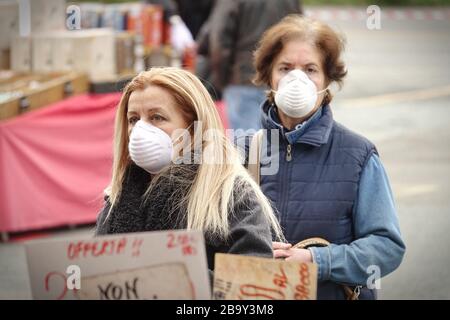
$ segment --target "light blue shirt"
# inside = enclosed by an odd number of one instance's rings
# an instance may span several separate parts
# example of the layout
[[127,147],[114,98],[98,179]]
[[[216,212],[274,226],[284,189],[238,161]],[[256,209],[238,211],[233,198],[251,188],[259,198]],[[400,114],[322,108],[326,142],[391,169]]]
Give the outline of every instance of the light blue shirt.
[[310,248],[314,261],[318,266],[318,279],[355,285],[366,285],[368,277],[374,273],[374,268],[378,268],[381,277],[395,270],[400,263],[398,257],[403,255],[405,251],[405,246],[401,238],[398,220],[392,193],[385,170],[378,156],[374,153],[363,170],[360,180],[357,200],[354,207],[353,216],[353,223],[356,240],[347,245],[340,245],[332,244],[327,247],[316,247]]
[[[318,266],[318,281],[329,280],[335,282],[353,285],[367,285],[367,280],[373,272],[374,268],[378,268],[381,277],[388,274],[397,268],[405,251],[405,245],[401,237],[398,219],[392,192],[386,172],[378,156],[374,153],[366,164],[360,178],[357,198],[353,212],[353,227],[356,240],[347,245],[340,245],[332,244],[327,247],[316,247],[310,248],[314,261]],[[274,106],[269,109],[269,117],[279,126],[289,143],[293,144],[304,132],[322,116],[322,108],[318,109],[308,120],[296,126],[291,132],[282,126]]]

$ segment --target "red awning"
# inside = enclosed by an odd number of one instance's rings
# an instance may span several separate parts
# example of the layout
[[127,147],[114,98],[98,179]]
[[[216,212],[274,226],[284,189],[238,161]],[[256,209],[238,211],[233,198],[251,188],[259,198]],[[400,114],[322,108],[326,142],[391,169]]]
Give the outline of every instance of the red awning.
[[[79,95],[0,123],[0,232],[16,232],[95,222],[97,215],[103,204],[103,190],[110,181],[112,162],[114,119],[116,107],[120,99],[120,93]],[[218,103],[217,107],[225,125],[227,124],[223,103]]]
[[102,192],[110,180],[111,173],[113,132],[115,111],[120,97],[120,93],[95,95],[79,95],[38,110],[27,113],[22,116],[0,123],[0,231],[13,232],[53,227],[64,225],[94,222],[97,214],[103,203]]

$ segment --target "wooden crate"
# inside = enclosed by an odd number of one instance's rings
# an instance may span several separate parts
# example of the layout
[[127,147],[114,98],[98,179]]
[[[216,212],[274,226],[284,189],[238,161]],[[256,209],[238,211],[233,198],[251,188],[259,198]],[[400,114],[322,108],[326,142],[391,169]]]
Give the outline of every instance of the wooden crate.
[[124,88],[136,75],[135,73],[124,73],[120,75],[108,80],[98,81],[91,82],[90,87],[90,93],[98,94],[103,93],[118,92],[122,92]]
[[[88,92],[89,86],[87,74],[71,73],[66,74],[53,74],[43,75],[35,74],[28,75],[24,74],[20,75],[16,75],[15,85],[11,83],[5,84],[0,84],[0,96],[10,96],[0,101],[0,120],[9,119],[28,111],[40,108],[49,104],[54,103],[72,95]],[[17,89],[14,91],[9,91],[14,85]]]
[[47,73],[43,74],[37,73],[28,73],[14,72],[9,70],[5,70],[0,72],[0,93],[14,92],[22,90],[26,90],[27,88],[31,88],[37,84],[49,81],[62,76],[62,73]]

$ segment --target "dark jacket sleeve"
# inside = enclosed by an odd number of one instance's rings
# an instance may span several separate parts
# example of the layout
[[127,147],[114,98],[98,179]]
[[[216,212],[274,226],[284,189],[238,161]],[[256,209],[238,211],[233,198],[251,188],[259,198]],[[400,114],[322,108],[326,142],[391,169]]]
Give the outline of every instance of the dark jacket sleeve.
[[237,1],[233,0],[228,1],[222,0],[218,0],[215,5],[211,13],[209,20],[209,50],[211,66],[211,80],[214,87],[221,91],[228,83],[232,64],[233,64],[235,44],[235,34],[238,23],[237,19],[238,15],[238,10]]
[[273,258],[272,243],[272,238],[270,225],[263,213],[261,206],[252,191],[248,191],[243,194],[236,197],[234,208],[234,213],[229,217],[230,228],[230,232],[226,241],[217,241],[207,237],[206,242],[207,257],[209,269],[214,270],[214,261],[216,253],[236,254],[269,258]]
[[233,254],[241,254],[245,255],[273,258],[271,229],[268,221],[264,215],[261,207],[253,191],[249,191],[241,200],[236,203],[234,213],[231,218],[230,227],[230,244],[228,253]]

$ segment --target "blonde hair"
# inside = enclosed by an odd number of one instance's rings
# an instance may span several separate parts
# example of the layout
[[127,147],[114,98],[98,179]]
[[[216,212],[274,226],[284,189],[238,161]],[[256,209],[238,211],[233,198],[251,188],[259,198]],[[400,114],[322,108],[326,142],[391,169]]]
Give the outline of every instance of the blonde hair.
[[[191,187],[184,199],[177,199],[179,204],[187,203],[187,229],[207,231],[210,235],[226,238],[229,234],[229,218],[236,202],[243,199],[235,199],[235,196],[248,195],[248,191],[253,192],[262,210],[264,216],[270,224],[274,236],[278,239],[284,239],[277,219],[273,213],[271,205],[258,186],[241,163],[241,155],[226,136],[225,131],[214,103],[209,94],[198,78],[189,72],[181,69],[170,67],[155,67],[136,76],[125,88],[117,110],[115,123],[114,152],[112,179],[105,192],[109,197],[111,208],[116,204],[120,196],[126,169],[131,162],[128,150],[128,122],[126,117],[129,97],[133,91],[145,89],[148,85],[155,85],[165,89],[171,93],[183,113],[189,121],[197,120],[202,123],[202,129],[194,131],[193,142],[201,141],[201,151],[208,149],[206,161],[202,159]],[[205,134],[209,136],[207,142],[203,138]],[[151,179],[158,180],[158,174]],[[154,185],[152,180],[149,189]]]

